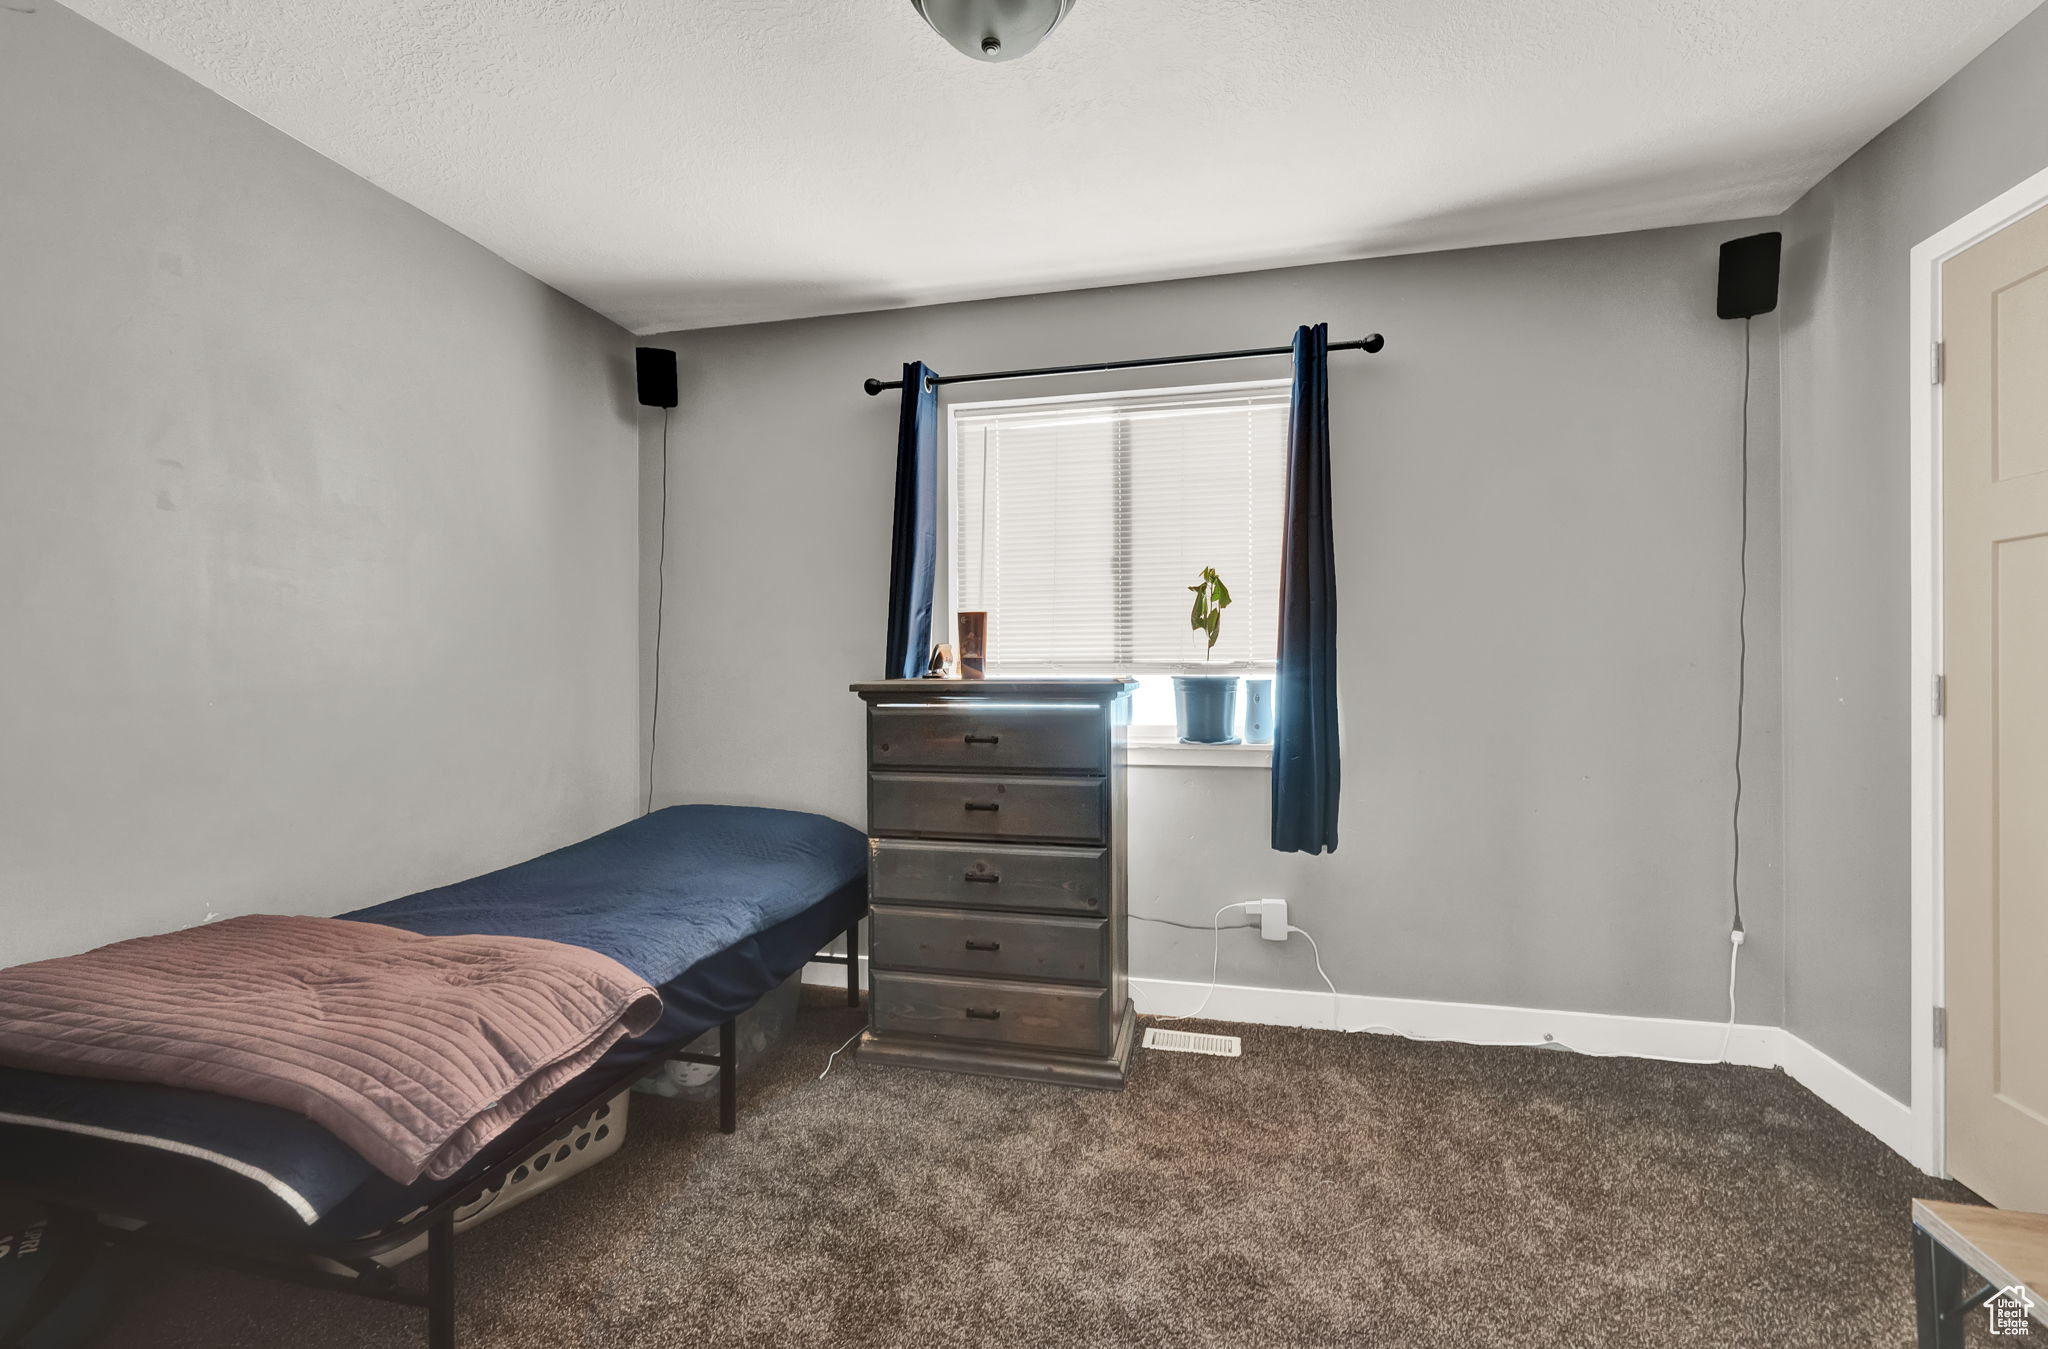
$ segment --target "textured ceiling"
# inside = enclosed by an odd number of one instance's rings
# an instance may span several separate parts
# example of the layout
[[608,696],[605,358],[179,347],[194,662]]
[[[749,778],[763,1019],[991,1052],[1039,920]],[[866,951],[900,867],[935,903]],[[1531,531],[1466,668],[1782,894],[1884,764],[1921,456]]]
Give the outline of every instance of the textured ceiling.
[[1008,65],[977,64],[950,50],[903,0],[69,0],[72,7],[325,154],[639,333],[1772,214],[2014,24],[2038,0],[1084,0],[1035,55]]

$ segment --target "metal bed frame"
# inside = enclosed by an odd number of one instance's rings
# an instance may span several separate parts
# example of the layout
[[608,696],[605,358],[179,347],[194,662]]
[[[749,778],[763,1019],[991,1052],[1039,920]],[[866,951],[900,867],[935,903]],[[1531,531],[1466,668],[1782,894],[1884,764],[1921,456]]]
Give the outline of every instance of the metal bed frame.
[[[274,1279],[425,1310],[428,1349],[456,1349],[454,1243],[458,1211],[482,1197],[524,1164],[533,1148],[649,1073],[658,1059],[604,1077],[571,1106],[521,1120],[504,1134],[506,1155],[485,1172],[428,1205],[373,1234],[345,1241],[294,1249],[292,1261],[252,1253],[217,1238],[164,1231],[155,1223],[132,1229],[106,1226],[95,1213],[67,1205],[61,1196],[26,1189],[48,1205],[51,1232],[80,1238],[66,1247],[71,1253],[0,1333],[0,1349],[13,1349],[67,1298],[88,1271],[97,1250],[114,1245],[137,1247]],[[665,1060],[718,1068],[720,1132],[732,1134],[737,1128],[736,1023],[731,1018],[720,1025],[717,1054],[676,1051]],[[425,1288],[400,1287],[395,1267],[379,1264],[377,1258],[414,1241],[423,1232],[427,1235]],[[858,915],[845,930],[846,954],[817,953],[812,960],[846,965],[847,1006],[861,1006]],[[324,1260],[356,1271],[352,1274],[332,1273],[310,1263]]]

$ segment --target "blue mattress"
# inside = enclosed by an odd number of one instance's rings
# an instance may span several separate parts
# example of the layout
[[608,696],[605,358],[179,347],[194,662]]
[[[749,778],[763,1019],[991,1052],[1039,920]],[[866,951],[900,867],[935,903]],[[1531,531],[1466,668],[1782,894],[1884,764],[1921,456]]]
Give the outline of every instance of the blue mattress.
[[[652,1062],[750,1006],[800,967],[865,908],[866,842],[857,830],[818,815],[760,808],[689,804],[668,808],[568,847],[488,875],[342,915],[432,935],[476,933],[533,937],[580,945],[612,957],[659,988],[665,1004],[660,1023],[643,1035],[621,1042],[589,1073],[555,1098],[567,1105],[589,1090],[583,1082]],[[360,1235],[466,1182],[499,1159],[488,1149],[462,1177],[404,1187],[382,1176],[324,1129],[289,1111],[201,1091],[0,1069],[0,1179],[100,1211],[247,1236],[252,1230],[300,1240]]]

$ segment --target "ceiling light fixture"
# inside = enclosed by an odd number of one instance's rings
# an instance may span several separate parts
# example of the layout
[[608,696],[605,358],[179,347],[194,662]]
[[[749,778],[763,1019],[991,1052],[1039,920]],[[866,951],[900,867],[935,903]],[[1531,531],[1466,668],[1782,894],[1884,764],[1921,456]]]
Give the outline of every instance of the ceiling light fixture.
[[927,23],[958,51],[974,59],[991,62],[1010,61],[1031,53],[1070,11],[1075,0],[911,0],[914,7]]

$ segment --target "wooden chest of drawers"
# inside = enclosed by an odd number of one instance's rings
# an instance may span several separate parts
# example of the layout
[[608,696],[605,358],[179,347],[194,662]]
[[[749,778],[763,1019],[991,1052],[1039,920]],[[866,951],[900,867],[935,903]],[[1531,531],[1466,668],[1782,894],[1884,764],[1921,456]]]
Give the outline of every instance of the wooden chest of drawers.
[[1068,680],[898,680],[853,685],[868,708],[871,937],[871,1020],[860,1053],[868,1061],[1106,1088],[1123,1086],[1136,1021],[1127,990],[1123,781],[1131,679]]

